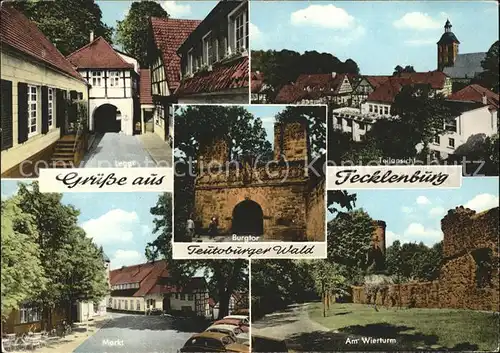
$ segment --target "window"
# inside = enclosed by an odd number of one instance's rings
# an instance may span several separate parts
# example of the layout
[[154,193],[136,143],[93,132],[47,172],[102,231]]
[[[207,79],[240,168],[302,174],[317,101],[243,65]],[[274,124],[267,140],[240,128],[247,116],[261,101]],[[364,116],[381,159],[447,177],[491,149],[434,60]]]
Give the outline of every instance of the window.
[[185,301],[186,299],[186,295],[185,294],[181,294],[181,300]]
[[38,86],[28,86],[28,137],[36,135],[38,131]]
[[175,297],[174,295],[175,299],[179,299],[179,294],[177,293],[175,293]]
[[206,65],[212,65],[214,62],[214,52],[212,35],[208,33],[203,39],[203,63]]
[[24,306],[20,308],[20,322],[21,324],[25,323],[29,323],[41,321],[41,312],[39,308],[29,307]]
[[133,301],[131,298],[130,303],[130,310],[133,310]]
[[125,300],[125,310],[128,310],[128,302],[129,301]]
[[453,138],[449,138],[448,141],[448,147],[453,148],[455,147],[455,139]]
[[373,112],[373,105],[369,105],[369,112]]
[[235,51],[240,51],[245,48],[247,48],[248,39],[247,20],[246,12],[242,12],[233,18],[234,38],[234,45]]
[[53,115],[54,110],[54,89],[52,88],[48,88],[48,123],[49,127],[52,127],[54,122],[54,118],[53,120],[54,114]]
[[188,294],[187,296],[187,300],[190,301],[194,300],[193,299],[193,295],[192,294]]
[[336,117],[336,122],[338,125],[342,125],[342,117]]
[[363,123],[358,123],[359,128],[360,130],[364,130],[365,128],[365,124]]
[[440,137],[441,136],[437,135],[434,137],[433,143],[439,145],[440,145]]
[[92,86],[97,87],[101,87],[102,84],[101,83],[102,72],[100,71],[92,71]]
[[118,71],[110,71],[109,74],[109,79],[108,77],[110,87],[120,87],[120,72]]
[[388,106],[384,106],[384,114],[388,115],[389,113],[389,107]]
[[445,124],[445,130],[451,132],[458,132],[457,129],[457,121],[458,120],[454,119]]
[[117,302],[115,298],[113,301],[113,308],[116,308],[117,304]]
[[352,127],[352,120],[347,119],[347,121],[346,119],[347,125],[348,127]]
[[191,49],[188,53],[187,60],[187,69],[186,73],[188,74],[192,74],[193,72],[194,67],[193,66],[193,54]]
[[141,310],[140,304],[140,300],[136,300],[136,310],[139,311]]
[[379,106],[377,105],[375,106],[374,107],[374,111],[377,115],[379,112]]

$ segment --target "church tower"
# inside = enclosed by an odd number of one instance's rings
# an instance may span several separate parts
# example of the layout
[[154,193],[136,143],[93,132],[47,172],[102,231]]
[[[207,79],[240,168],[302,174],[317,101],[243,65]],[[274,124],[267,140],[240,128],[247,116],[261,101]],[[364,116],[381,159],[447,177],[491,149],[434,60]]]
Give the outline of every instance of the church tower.
[[451,30],[452,26],[450,21],[447,20],[444,27],[445,31],[437,43],[437,67],[440,72],[446,67],[454,66],[456,59],[458,55],[459,46],[460,42]]

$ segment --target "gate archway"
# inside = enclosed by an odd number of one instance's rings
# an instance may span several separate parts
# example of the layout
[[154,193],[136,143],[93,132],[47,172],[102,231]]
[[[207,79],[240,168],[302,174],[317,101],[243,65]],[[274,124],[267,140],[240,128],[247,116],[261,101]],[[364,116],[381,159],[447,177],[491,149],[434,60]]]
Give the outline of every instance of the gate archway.
[[103,133],[108,132],[121,132],[121,121],[117,119],[120,114],[120,112],[117,107],[111,104],[103,104],[95,109],[93,116],[93,123],[94,131]]
[[263,212],[261,206],[257,203],[251,200],[244,200],[235,206],[232,216],[232,234],[251,235],[258,236],[263,235],[264,231],[263,218]]

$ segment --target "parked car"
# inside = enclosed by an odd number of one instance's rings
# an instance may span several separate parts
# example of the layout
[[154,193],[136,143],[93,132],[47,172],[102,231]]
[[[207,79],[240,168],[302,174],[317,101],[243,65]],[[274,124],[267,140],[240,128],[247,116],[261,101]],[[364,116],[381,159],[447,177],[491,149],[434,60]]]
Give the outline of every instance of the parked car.
[[286,353],[293,353],[294,351],[288,348],[286,343],[284,340],[280,340],[252,334],[251,341],[252,339],[252,352],[263,352]]
[[249,330],[249,325],[247,324],[242,323],[241,320],[237,319],[222,319],[214,322],[213,321],[213,325],[222,324],[234,325],[240,327],[243,331],[244,332],[248,332]]
[[203,333],[194,334],[185,344],[180,350],[180,352],[226,352],[249,353],[250,351],[249,346],[237,343],[235,341],[230,335],[217,332],[201,332]]
[[234,319],[241,320],[242,323],[248,325],[249,323],[249,319],[247,315],[227,315],[229,316],[225,316],[224,319]]
[[216,324],[218,325],[213,325],[209,327],[204,331],[209,332],[218,332],[223,333],[229,335],[238,343],[244,344],[248,346],[250,345],[249,340],[249,336],[248,332],[244,332],[239,326],[223,324]]
[[243,315],[248,316],[249,314],[249,309],[237,309],[232,312],[233,315]]

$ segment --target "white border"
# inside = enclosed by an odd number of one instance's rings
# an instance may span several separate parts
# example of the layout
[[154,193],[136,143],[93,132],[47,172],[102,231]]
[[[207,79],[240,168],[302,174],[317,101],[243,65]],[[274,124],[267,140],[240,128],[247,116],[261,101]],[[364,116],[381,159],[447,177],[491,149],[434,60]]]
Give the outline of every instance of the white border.
[[[171,240],[172,244],[172,259],[177,260],[204,259],[323,259],[327,258],[327,238],[328,234],[327,229],[328,222],[327,211],[327,197],[328,187],[327,180],[325,180],[324,205],[324,218],[325,226],[324,241],[294,242],[278,242],[274,241],[264,242],[178,242],[174,241],[175,236],[173,231]],[[328,114],[328,104],[307,105],[299,104],[232,104],[228,103],[222,104],[195,103],[193,104],[174,104],[174,134],[172,148],[172,158],[174,158],[175,150],[175,118],[176,112],[178,107],[199,106],[235,106],[248,108],[261,106],[266,107],[273,106],[285,108],[289,106],[315,106],[324,107],[326,111],[325,130],[325,153],[327,153],[328,129],[327,130]],[[194,254],[190,252],[195,248],[205,251],[216,249],[222,251],[226,251],[230,247],[237,250],[232,253],[227,253],[223,255],[212,255]],[[174,216],[175,208],[175,188],[172,187],[172,195],[173,205],[172,220],[173,230],[175,230]],[[284,254],[280,252],[284,249],[293,249],[293,253],[288,252]],[[259,255],[254,252],[264,252]],[[247,252],[243,253],[246,248]]]

